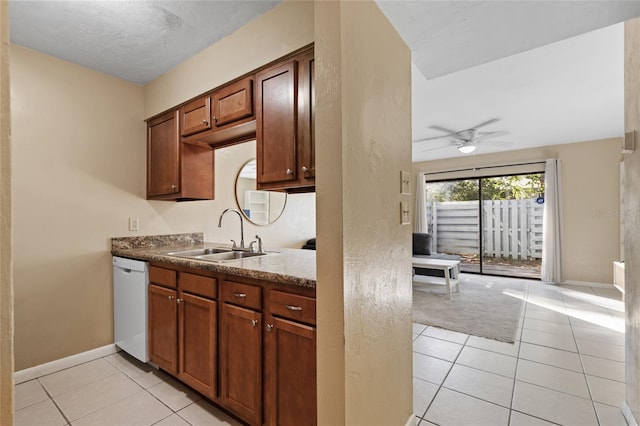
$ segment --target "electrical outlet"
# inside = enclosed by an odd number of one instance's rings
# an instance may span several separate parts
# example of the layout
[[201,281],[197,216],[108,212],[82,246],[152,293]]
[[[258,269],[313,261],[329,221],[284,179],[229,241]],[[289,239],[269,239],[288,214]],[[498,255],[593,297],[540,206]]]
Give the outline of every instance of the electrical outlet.
[[401,214],[400,219],[401,217],[400,223],[401,225],[405,225],[410,224],[410,218],[409,203],[405,201],[401,201],[400,204],[400,212]]
[[139,219],[137,218],[130,217],[129,220],[129,231],[139,231]]

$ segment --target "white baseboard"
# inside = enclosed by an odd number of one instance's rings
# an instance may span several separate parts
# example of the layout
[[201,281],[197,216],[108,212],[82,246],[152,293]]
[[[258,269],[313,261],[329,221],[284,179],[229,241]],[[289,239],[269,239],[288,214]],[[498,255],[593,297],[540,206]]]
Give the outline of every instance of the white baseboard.
[[415,426],[416,424],[416,417],[413,412],[411,414],[406,423],[405,422],[405,426]]
[[564,285],[585,286],[603,288],[615,288],[615,286],[611,283],[600,283],[594,282],[580,281],[570,280],[566,280],[562,282],[559,284]]
[[632,411],[627,402],[626,400],[623,404],[622,409],[622,413],[624,417],[627,424],[627,425],[632,426],[638,426],[638,424],[634,416]]
[[118,352],[120,349],[114,344],[108,345],[77,354],[36,366],[15,372],[14,375],[14,383],[18,384],[22,383],[78,365]]

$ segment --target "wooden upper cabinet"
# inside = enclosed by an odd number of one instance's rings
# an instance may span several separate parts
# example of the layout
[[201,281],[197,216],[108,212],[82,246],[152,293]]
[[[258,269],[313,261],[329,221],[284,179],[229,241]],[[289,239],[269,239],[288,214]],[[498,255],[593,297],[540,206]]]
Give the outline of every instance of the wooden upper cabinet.
[[205,96],[188,103],[180,108],[181,124],[181,136],[187,136],[206,130],[211,129],[211,99],[209,96]]
[[253,89],[253,76],[251,75],[229,84],[187,103],[180,108],[181,120],[181,131],[182,141],[206,143],[214,147],[219,147],[243,141],[247,141],[255,138],[255,123]]
[[220,128],[227,125],[249,117],[253,117],[253,79],[249,77],[226,86],[214,92],[212,96],[213,100],[213,120],[216,128]]
[[179,110],[175,110],[159,116],[148,121],[147,154],[147,198],[163,200],[208,200],[214,198],[214,150],[206,144],[198,144],[181,142],[178,134]]
[[315,185],[315,125],[314,120],[315,98],[315,91],[314,82],[315,78],[314,59],[314,50],[312,48],[300,55],[299,78],[299,91],[300,93],[298,102],[299,110],[298,146],[299,150],[299,162],[298,166],[301,179],[299,184],[302,186]]
[[296,165],[297,157],[298,74],[298,61],[293,59],[260,72],[256,75],[257,87],[256,135],[257,141],[257,175],[258,189],[261,189],[261,185],[294,181],[297,177]]
[[314,49],[310,48],[286,60],[256,74],[256,128],[257,150],[257,189],[279,189],[291,192],[300,192],[313,191],[315,187],[315,149],[314,126]]

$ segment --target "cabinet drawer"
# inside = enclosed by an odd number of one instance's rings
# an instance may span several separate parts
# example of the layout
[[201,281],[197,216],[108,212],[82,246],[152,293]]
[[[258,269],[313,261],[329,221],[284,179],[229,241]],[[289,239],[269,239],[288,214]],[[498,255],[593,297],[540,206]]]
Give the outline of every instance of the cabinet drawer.
[[158,267],[150,266],[149,269],[149,276],[150,282],[172,288],[176,288],[176,271]]
[[262,310],[261,295],[262,290],[260,287],[229,281],[224,281],[221,290],[222,301],[236,305],[251,308],[257,310]]
[[273,315],[309,324],[315,325],[316,321],[316,303],[315,299],[303,296],[272,290],[269,294],[269,312]]
[[217,293],[216,288],[217,280],[214,278],[208,277],[187,273],[181,273],[179,279],[180,290],[209,298],[215,298]]

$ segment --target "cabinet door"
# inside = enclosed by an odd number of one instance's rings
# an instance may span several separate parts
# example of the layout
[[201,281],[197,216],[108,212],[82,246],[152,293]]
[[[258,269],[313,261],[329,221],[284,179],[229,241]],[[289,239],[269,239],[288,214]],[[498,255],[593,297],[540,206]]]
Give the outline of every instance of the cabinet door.
[[265,424],[274,426],[313,425],[317,424],[316,403],[316,331],[314,327],[282,319],[271,317],[267,320],[265,342]]
[[180,115],[182,120],[181,125],[181,135],[186,136],[206,130],[211,129],[211,113],[210,96],[205,96],[188,103],[180,108]]
[[262,183],[284,182],[296,180],[297,142],[297,118],[298,110],[297,101],[298,97],[297,82],[297,61],[293,60],[256,74],[257,93],[256,112],[257,164],[257,178],[258,186]]
[[180,156],[178,130],[178,111],[176,110],[158,117],[148,122],[147,149],[147,197],[167,195],[180,192]]
[[213,94],[214,114],[214,123],[217,128],[253,115],[253,78],[247,78],[224,87]]
[[222,405],[236,414],[244,420],[253,425],[261,425],[262,371],[261,367],[262,355],[261,313],[225,303],[221,305],[220,332],[220,369],[221,401]]
[[211,300],[186,293],[180,292],[178,301],[179,335],[179,378],[195,389],[212,398],[216,397],[216,360],[217,356],[216,349],[216,301]]
[[314,60],[314,50],[312,49],[300,55],[299,76],[299,124],[298,136],[299,160],[299,174],[304,182],[302,183],[314,183],[315,171],[315,131],[314,122],[315,94],[314,81],[315,77]]
[[178,357],[177,348],[177,316],[176,291],[158,286],[149,284],[148,311],[149,343],[149,356],[151,361],[171,374],[177,374]]

